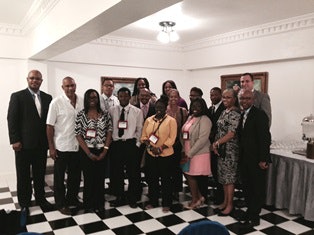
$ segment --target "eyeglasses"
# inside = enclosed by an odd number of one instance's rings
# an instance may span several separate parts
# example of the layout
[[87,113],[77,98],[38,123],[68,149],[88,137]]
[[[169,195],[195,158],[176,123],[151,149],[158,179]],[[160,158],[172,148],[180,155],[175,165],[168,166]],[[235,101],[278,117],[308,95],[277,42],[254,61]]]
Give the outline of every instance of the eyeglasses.
[[40,77],[28,77],[28,79],[32,80],[41,81],[43,79]]
[[253,98],[251,97],[241,97],[238,99],[243,100],[251,100]]

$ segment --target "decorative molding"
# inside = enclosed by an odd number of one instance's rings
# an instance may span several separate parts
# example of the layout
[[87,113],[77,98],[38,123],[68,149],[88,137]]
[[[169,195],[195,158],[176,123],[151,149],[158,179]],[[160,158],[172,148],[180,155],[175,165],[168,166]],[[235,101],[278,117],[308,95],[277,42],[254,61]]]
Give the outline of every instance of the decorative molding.
[[182,52],[182,46],[174,46],[170,44],[163,45],[156,41],[142,40],[135,39],[131,38],[125,38],[115,37],[106,36],[99,38],[89,43],[94,44],[102,44],[108,46],[122,47],[131,48],[143,49],[156,50],[160,51],[161,50],[171,51],[178,52]]
[[26,15],[23,19],[19,25],[5,24],[0,24],[0,34],[3,34],[13,36],[23,36],[36,27],[42,20],[55,6],[60,0],[35,0]]
[[292,31],[302,30],[302,29],[314,27],[314,13],[304,15],[287,19],[269,23],[255,26],[223,34],[195,41],[189,44],[185,44],[183,47],[183,51],[191,51],[211,47],[250,39],[268,36],[281,33]]

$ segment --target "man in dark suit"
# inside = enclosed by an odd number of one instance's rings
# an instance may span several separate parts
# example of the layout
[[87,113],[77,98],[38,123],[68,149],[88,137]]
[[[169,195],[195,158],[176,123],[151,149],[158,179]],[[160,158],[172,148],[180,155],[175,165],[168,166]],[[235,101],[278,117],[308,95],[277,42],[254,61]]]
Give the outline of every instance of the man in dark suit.
[[[215,137],[217,133],[217,121],[225,108],[225,107],[222,102],[222,92],[220,88],[216,87],[215,87],[211,89],[210,93],[210,97],[212,105],[209,107],[208,112],[208,116],[212,122],[212,126],[209,139],[210,139],[211,144],[214,143]],[[217,169],[217,160],[218,156],[212,151],[211,152],[211,166],[212,174],[216,184],[216,189],[214,192],[214,199],[213,197],[214,204],[221,204],[223,201],[224,197],[223,186],[218,182]]]
[[139,100],[140,102],[136,105],[134,105],[142,110],[143,114],[144,121],[149,117],[156,114],[155,109],[154,103],[150,102],[151,96],[151,91],[146,88],[142,88],[139,93]]
[[247,210],[243,219],[245,221],[244,225],[249,227],[258,226],[260,222],[259,214],[264,203],[265,198],[266,176],[266,170],[270,161],[270,148],[271,136],[269,130],[269,121],[265,112],[259,109],[254,106],[254,95],[252,91],[248,90],[240,90],[239,97],[240,103],[243,109],[243,113],[239,128],[240,130],[240,162],[239,162],[244,194],[247,206]]
[[10,142],[15,153],[15,157],[17,180],[17,191],[18,201],[21,208],[24,211],[28,214],[31,201],[32,191],[30,167],[32,170],[32,174],[34,185],[35,196],[36,204],[40,206],[43,210],[48,210],[52,208],[51,204],[45,199],[45,193],[44,189],[45,183],[44,179],[46,167],[48,143],[46,133],[46,121],[49,105],[52,99],[51,95],[39,90],[43,80],[42,75],[38,70],[33,70],[29,72],[27,79],[28,85],[26,89],[13,93],[10,100],[7,117]]
[[252,74],[250,73],[245,73],[241,76],[240,80],[241,88],[245,90],[249,90],[253,92],[254,98],[254,106],[262,110],[267,114],[269,121],[269,128],[271,125],[271,121],[272,117],[271,110],[270,98],[268,94],[264,93],[261,93],[261,92],[254,89],[254,79]]

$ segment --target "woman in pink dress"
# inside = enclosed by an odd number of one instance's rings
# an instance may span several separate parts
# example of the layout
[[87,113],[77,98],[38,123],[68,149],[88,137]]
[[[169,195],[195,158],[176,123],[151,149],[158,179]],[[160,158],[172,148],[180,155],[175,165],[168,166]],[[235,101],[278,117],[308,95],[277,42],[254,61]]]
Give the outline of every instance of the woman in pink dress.
[[210,167],[210,145],[209,136],[212,124],[210,120],[206,114],[207,110],[207,106],[205,101],[201,98],[196,98],[191,104],[191,114],[186,122],[182,128],[182,138],[185,154],[185,159],[182,160],[182,164],[181,166],[189,185],[192,197],[191,202],[184,208],[190,209],[194,209],[198,207],[204,203],[205,199],[200,193],[199,188],[197,181],[197,176],[207,176],[211,174]]

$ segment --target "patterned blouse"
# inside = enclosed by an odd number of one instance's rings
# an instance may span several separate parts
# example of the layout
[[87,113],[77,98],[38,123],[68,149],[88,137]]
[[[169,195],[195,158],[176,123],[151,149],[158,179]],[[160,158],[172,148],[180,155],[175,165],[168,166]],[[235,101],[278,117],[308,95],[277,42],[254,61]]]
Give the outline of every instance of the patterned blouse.
[[[85,141],[86,144],[95,146],[100,144],[104,144],[106,137],[106,133],[109,131],[113,132],[112,131],[112,121],[110,116],[108,112],[106,111],[101,113],[97,120],[93,119],[89,119],[83,108],[78,114],[76,118],[75,125],[75,135],[81,135]],[[97,131],[95,137],[87,137],[86,134],[88,130],[93,130]]]

